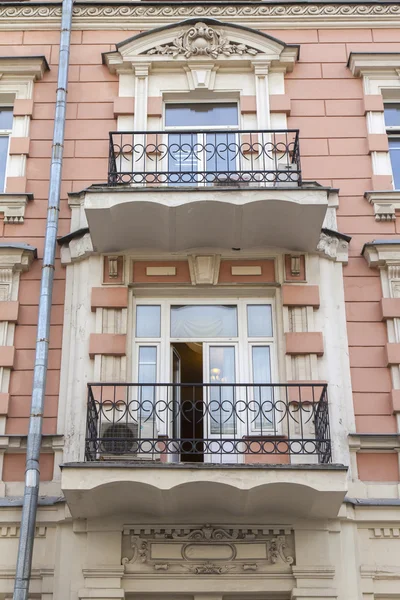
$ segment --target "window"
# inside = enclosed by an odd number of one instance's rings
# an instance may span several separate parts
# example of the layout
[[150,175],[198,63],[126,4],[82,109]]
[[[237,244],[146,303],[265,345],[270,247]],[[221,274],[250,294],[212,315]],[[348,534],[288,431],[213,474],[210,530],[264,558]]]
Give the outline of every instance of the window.
[[[237,149],[235,133],[228,130],[238,128],[238,107],[236,103],[198,103],[196,104],[166,104],[165,109],[165,126],[172,130],[168,135],[169,157],[168,172],[175,174],[170,178],[171,183],[194,184],[204,184],[211,183],[218,177],[215,173],[224,173],[236,170],[236,159]],[[174,133],[174,129],[180,129],[179,133]],[[205,132],[198,132],[202,128]],[[218,133],[218,129],[224,130]]]
[[6,173],[8,154],[9,138],[12,129],[13,113],[12,107],[0,107],[0,193],[4,192],[5,188]]
[[389,143],[389,150],[393,176],[394,185],[395,189],[400,189],[400,103],[386,103],[384,110],[385,125]]

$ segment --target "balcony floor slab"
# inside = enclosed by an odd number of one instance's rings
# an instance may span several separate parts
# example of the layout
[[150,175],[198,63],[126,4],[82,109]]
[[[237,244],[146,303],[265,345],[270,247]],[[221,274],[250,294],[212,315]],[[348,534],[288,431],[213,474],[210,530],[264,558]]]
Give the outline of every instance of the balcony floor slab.
[[206,522],[231,518],[238,522],[262,522],[271,518],[280,519],[294,518],[323,519],[336,517],[347,490],[347,467],[340,465],[299,464],[295,465],[187,464],[170,464],[120,461],[112,462],[65,463],[62,467],[62,489],[73,518],[92,518],[115,515],[126,515],[135,520],[173,522]]
[[94,186],[80,193],[94,247],[98,252],[114,252],[129,249],[155,249],[165,251],[176,251],[205,247],[237,248],[246,249],[266,246],[284,248],[295,251],[315,251],[332,192],[335,197],[337,191],[319,186],[283,187],[249,187],[245,189],[238,187],[219,188],[213,187],[175,187],[157,186],[137,187],[121,185],[117,186]]

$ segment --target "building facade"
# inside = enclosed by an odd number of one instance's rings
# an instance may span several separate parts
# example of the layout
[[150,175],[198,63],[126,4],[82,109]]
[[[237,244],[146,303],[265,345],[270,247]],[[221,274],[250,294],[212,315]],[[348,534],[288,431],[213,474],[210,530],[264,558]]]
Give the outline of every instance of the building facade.
[[[87,2],[74,5],[58,238],[41,459],[41,479],[30,590],[31,597],[46,600],[168,600],[277,600],[351,600],[400,599],[400,234],[400,7],[393,2],[157,2]],[[1,2],[0,8],[0,600],[12,598],[21,514],[56,92],[61,10],[60,2]]]

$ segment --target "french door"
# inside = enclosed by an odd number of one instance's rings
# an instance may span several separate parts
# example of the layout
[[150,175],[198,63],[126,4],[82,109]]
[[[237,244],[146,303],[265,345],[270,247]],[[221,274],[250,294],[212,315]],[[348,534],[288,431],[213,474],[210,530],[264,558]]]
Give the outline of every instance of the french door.
[[269,385],[274,381],[274,335],[272,302],[264,299],[231,299],[223,301],[198,300],[167,299],[154,301],[138,300],[136,309],[134,378],[138,383],[138,399],[141,403],[141,416],[146,427],[138,430],[152,437],[169,440],[167,460],[173,462],[194,460],[208,462],[241,462],[245,451],[246,439],[280,433],[275,409],[279,392]]

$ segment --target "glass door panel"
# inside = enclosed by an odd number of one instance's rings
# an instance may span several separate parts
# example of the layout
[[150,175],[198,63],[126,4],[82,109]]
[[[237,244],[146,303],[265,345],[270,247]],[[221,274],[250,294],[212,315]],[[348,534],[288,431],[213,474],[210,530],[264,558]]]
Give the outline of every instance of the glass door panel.
[[236,364],[237,354],[237,345],[204,344],[204,381],[206,385],[205,392],[205,436],[208,440],[207,449],[208,453],[204,457],[206,462],[237,462],[237,454],[235,445],[238,435],[238,426],[236,414],[236,404],[235,400],[236,390],[235,384],[237,368]]
[[[141,456],[143,457],[147,454],[151,457],[155,456],[158,436],[160,431],[157,414],[157,389],[155,385],[157,382],[157,353],[158,349],[156,345],[140,345],[138,348],[138,399],[137,408],[138,436],[140,440]],[[135,403],[133,403],[133,409],[135,409]]]
[[181,358],[176,348],[171,347],[172,369],[172,411],[168,411],[170,414],[171,422],[170,426],[173,439],[175,440],[170,447],[172,451],[171,462],[180,462],[180,448],[179,439],[181,436],[181,390],[180,386],[181,382]]
[[[207,129],[238,128],[238,107],[236,103],[194,103],[192,104],[166,104],[165,109],[165,126],[176,129],[185,128],[187,132],[168,132],[168,160],[169,182],[173,185],[205,185],[210,184],[223,177],[227,178],[226,174],[237,170],[237,159],[238,151],[237,134],[229,131],[207,133]],[[190,132],[190,128],[194,131],[201,129],[205,131]]]
[[271,383],[271,370],[270,347],[266,345],[251,345],[252,377],[254,386],[253,391],[253,400],[250,404],[250,413],[249,418],[251,422],[251,430],[262,435],[270,433],[276,429],[275,416],[275,410],[273,404],[273,389],[267,384]]
[[168,133],[168,162],[169,180],[171,184],[196,185],[201,179],[199,174],[200,166],[204,160],[204,150],[198,139],[198,135],[190,133]]

